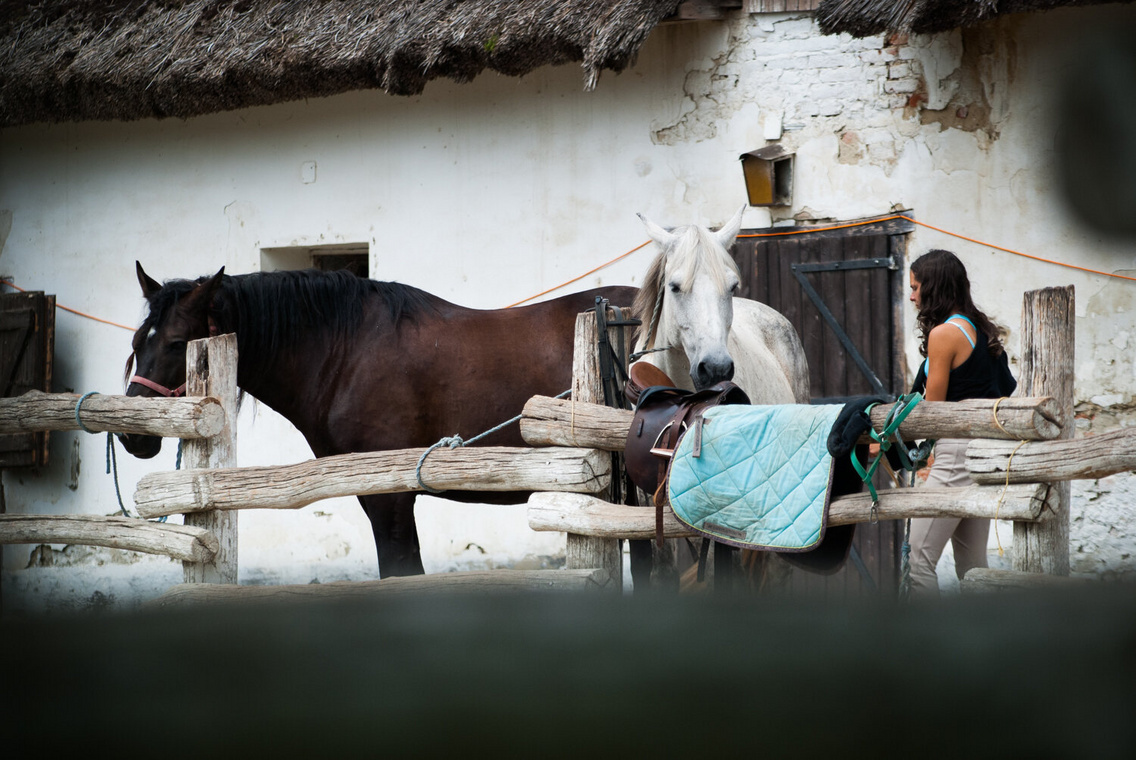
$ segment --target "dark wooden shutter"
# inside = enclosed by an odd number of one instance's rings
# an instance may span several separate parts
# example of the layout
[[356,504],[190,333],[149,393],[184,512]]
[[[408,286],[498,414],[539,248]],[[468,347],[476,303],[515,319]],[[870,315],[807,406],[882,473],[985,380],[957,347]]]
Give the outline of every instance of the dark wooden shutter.
[[[37,292],[0,294],[0,395],[5,397],[18,396],[32,389],[47,392],[51,391],[54,338],[55,296]],[[48,433],[25,433],[0,436],[0,468],[45,466],[48,460]]]
[[[742,272],[742,296],[768,303],[786,316],[798,330],[808,358],[813,403],[839,403],[856,396],[902,393],[906,391],[900,306],[905,293],[903,266],[907,236],[915,225],[905,220],[889,219],[836,230],[785,236],[786,228],[743,230],[732,252]],[[853,555],[842,571],[832,576],[821,576],[794,569],[793,589],[835,596],[853,596],[877,593],[894,594],[898,587],[900,549],[903,537],[903,521],[889,521],[857,526]]]

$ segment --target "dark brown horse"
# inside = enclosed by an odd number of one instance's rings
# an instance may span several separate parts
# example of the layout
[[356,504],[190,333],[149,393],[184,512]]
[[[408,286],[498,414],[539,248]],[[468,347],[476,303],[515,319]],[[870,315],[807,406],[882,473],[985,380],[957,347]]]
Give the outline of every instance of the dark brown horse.
[[[291,271],[229,276],[223,272],[196,280],[153,281],[138,264],[136,272],[150,311],[132,340],[137,372],[130,380],[126,395],[177,394],[185,381],[185,352],[187,341],[232,332],[238,336],[238,387],[286,417],[305,437],[316,457],[345,453],[430,446],[447,435],[471,438],[517,415],[531,395],[556,395],[570,388],[575,317],[602,296],[617,305],[631,305],[637,290],[621,286],[592,290],[525,307],[500,310],[476,310],[458,306],[411,286],[360,278],[344,272]],[[414,493],[358,497],[373,527],[382,577],[423,573],[413,510]],[[152,457],[160,450],[161,438],[123,434],[122,445],[136,457]],[[525,494],[465,492],[446,492],[443,497],[469,502],[518,503]],[[486,445],[523,445],[516,424],[477,442]]]

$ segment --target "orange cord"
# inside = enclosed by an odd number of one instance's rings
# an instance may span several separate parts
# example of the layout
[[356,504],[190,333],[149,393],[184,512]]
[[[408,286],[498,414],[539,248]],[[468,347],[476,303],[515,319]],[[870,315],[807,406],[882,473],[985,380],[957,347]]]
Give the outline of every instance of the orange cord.
[[[787,230],[783,232],[739,234],[737,238],[753,238],[808,234],[850,228],[901,219],[940,233],[993,249],[1045,263],[1077,270],[1092,274],[1131,281],[1136,281],[1136,277],[1106,272],[1048,259],[996,245],[946,230],[901,214],[863,221],[815,228]],[[513,308],[574,283],[625,258],[647,246],[652,241],[648,240],[626,252],[576,277],[509,305],[503,308]],[[88,319],[114,326],[133,332],[134,328],[111,321],[103,319],[57,304],[58,308]],[[28,292],[11,282],[4,279],[4,284],[22,292]]]
[[572,279],[553,287],[509,305],[504,308],[512,308],[557,290],[582,279],[627,257],[648,245],[651,241],[648,240],[632,249]]
[[1082,271],[1088,273],[1132,281],[1136,281],[1136,277],[1128,276],[1096,270],[1080,266],[1052,260],[991,244],[942,229],[926,223],[917,221],[899,214],[899,217],[935,231],[987,247],[1046,263]]
[[807,234],[863,226],[899,219],[905,219],[918,224],[919,223],[903,215],[894,215],[886,217],[831,226],[789,230],[783,232],[739,234],[738,238],[774,237],[779,236]]

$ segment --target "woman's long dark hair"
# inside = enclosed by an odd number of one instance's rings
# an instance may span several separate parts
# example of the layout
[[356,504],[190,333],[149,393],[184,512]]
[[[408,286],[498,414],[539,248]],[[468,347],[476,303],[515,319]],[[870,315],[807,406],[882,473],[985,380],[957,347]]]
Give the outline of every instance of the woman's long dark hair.
[[953,253],[936,248],[911,262],[910,270],[919,284],[921,306],[917,319],[917,324],[922,336],[920,350],[922,356],[927,356],[928,335],[932,329],[945,321],[953,314],[963,314],[987,337],[989,354],[996,356],[1003,352],[1002,329],[976,307],[972,299],[969,278],[964,264]]

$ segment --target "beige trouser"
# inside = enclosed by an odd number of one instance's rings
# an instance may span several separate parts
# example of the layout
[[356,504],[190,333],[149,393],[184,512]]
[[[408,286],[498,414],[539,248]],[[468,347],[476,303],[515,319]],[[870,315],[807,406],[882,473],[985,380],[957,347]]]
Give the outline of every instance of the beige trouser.
[[[915,518],[911,520],[910,541],[910,590],[912,597],[937,597],[939,593],[936,567],[948,540],[952,542],[957,575],[960,581],[967,571],[976,567],[987,567],[986,556],[990,519],[936,518]],[[936,443],[934,451],[935,459],[925,485],[929,487],[960,487],[972,484],[965,465],[965,453],[969,440],[943,439]]]

